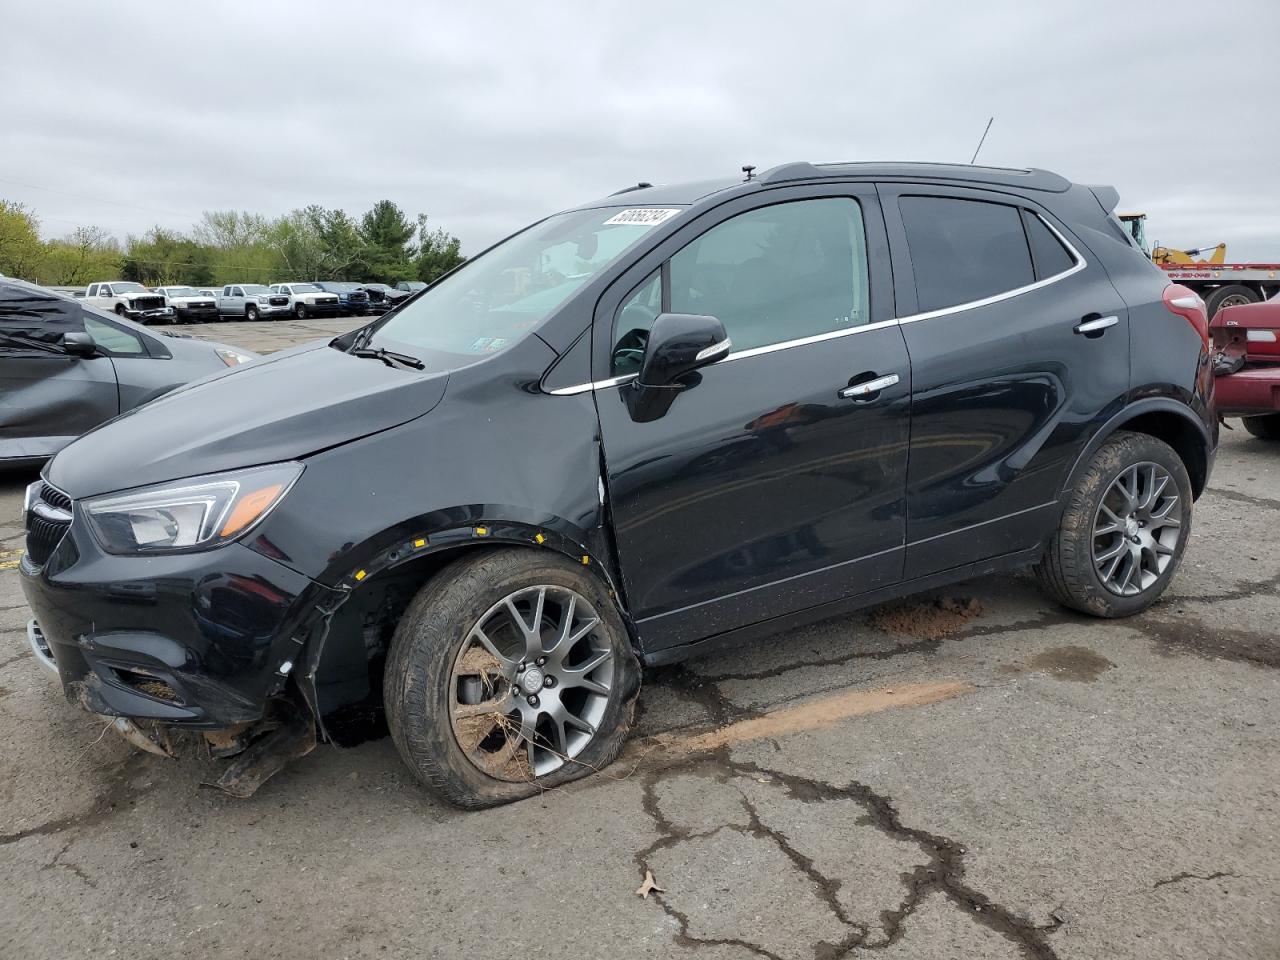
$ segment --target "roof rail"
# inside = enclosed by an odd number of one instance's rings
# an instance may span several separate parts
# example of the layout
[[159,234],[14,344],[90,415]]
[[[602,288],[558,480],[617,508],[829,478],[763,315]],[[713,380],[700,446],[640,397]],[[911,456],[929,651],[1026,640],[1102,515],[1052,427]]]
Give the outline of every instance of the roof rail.
[[608,195],[611,196],[616,196],[638,190],[651,188],[654,184],[642,181],[634,185],[626,187]]
[[816,179],[831,175],[807,162],[792,162],[773,167],[754,178],[763,184],[778,183],[799,180]]

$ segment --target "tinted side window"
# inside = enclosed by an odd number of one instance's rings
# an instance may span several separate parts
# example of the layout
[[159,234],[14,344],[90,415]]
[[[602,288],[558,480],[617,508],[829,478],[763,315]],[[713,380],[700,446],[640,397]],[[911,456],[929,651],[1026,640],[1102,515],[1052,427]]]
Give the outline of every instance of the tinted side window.
[[750,211],[717,225],[682,249],[670,261],[669,311],[677,313],[708,314],[721,319],[736,351],[840,330],[869,323],[868,273],[863,222],[859,205],[853,199],[833,198],[790,202]]
[[1031,284],[1035,280],[1031,259],[1018,208],[989,202],[933,197],[901,197],[899,203],[914,274],[919,312],[926,312],[975,301]]
[[745,213],[717,225],[687,245],[670,260],[670,292],[663,291],[660,273],[651,274],[622,306],[614,319],[613,375],[634,373],[640,368],[649,329],[660,312],[710,314],[723,322],[735,350],[749,349],[863,325],[870,321],[868,270],[863,222],[859,203],[846,197],[788,202]]
[[115,355],[146,355],[147,351],[139,337],[87,314],[83,317],[85,329],[99,347]]
[[1046,279],[1062,273],[1074,266],[1075,260],[1061,242],[1038,216],[1024,209],[1022,212],[1026,233],[1031,250],[1037,279]]
[[612,358],[612,375],[621,375],[638,372],[642,365],[648,334],[656,318],[662,311],[662,288],[660,272],[656,271],[621,305],[615,319]]

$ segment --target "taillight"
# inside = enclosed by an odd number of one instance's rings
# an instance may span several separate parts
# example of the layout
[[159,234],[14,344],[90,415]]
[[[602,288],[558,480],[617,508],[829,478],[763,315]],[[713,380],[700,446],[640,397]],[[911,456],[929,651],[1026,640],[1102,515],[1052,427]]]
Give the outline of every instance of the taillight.
[[1162,296],[1164,304],[1170,311],[1186,319],[1196,331],[1208,351],[1210,342],[1208,317],[1205,303],[1196,292],[1180,284],[1171,284],[1164,288]]

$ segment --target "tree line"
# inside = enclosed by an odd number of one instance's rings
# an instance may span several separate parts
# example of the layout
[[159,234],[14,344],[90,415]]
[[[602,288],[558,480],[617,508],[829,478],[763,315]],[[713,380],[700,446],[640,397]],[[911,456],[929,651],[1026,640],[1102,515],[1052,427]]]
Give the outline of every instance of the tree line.
[[442,228],[431,227],[425,214],[411,221],[393,201],[381,200],[357,220],[342,210],[311,205],[274,218],[243,211],[207,211],[188,233],[157,226],[140,236],[127,236],[123,244],[98,227],[79,227],[60,239],[43,239],[36,215],[24,205],[0,199],[0,273],[47,285],[78,285],[106,279],[136,280],[147,286],[178,284],[205,286],[237,282],[271,283],[292,280],[346,280],[391,283],[409,279],[430,282],[462,262],[459,240]]

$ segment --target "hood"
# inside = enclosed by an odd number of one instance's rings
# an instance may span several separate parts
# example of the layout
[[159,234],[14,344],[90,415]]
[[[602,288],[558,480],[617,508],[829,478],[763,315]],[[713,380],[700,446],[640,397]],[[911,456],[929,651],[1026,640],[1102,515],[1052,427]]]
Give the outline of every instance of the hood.
[[178,296],[170,295],[163,295],[169,305],[187,305],[193,302],[210,303],[215,302],[215,298],[211,296],[191,295]]
[[319,298],[329,300],[340,298],[338,294],[325,291],[315,291],[293,294],[294,298],[309,303],[315,302]]
[[394,427],[428,413],[443,397],[449,374],[394,369],[374,360],[357,358],[319,343],[220,372],[179,389],[111,421],[81,437],[58,453],[46,470],[47,479],[74,499],[209,473],[298,458]]

